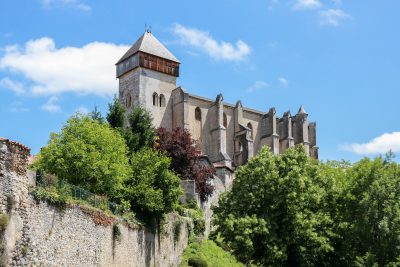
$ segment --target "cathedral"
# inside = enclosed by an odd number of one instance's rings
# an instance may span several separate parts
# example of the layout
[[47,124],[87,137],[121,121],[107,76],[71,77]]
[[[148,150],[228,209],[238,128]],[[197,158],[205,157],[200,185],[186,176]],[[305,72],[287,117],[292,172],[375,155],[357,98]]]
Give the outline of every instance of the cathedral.
[[215,100],[191,94],[176,84],[179,73],[180,61],[150,32],[146,31],[121,58],[116,64],[116,76],[119,80],[119,99],[128,111],[133,106],[140,105],[151,112],[153,119],[153,123],[156,128],[161,127],[171,130],[176,127],[181,127],[187,129],[195,140],[198,147],[208,162],[215,167],[218,176],[214,180],[217,191],[221,192],[229,189],[232,183],[235,168],[245,163],[259,151],[262,146],[269,146],[276,155],[284,152],[287,148],[303,144],[309,156],[313,158],[318,158],[318,148],[316,142],[316,122],[308,122],[308,115],[302,105],[295,116],[286,111],[281,118],[277,116],[275,108],[271,108],[266,112],[244,107],[240,100],[235,104],[225,103],[222,94],[217,95]]

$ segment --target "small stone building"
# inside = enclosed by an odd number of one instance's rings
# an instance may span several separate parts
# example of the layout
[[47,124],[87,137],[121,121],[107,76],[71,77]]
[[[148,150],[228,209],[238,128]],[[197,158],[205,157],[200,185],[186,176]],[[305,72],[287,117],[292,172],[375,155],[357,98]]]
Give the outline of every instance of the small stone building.
[[218,179],[214,182],[218,192],[229,189],[233,180],[233,172],[236,167],[245,163],[259,151],[262,146],[269,146],[274,154],[280,154],[290,147],[303,144],[310,157],[318,158],[318,149],[316,141],[316,122],[308,122],[308,115],[302,105],[296,115],[292,116],[289,111],[284,113],[282,117],[277,117],[275,108],[270,108],[268,112],[259,111],[244,107],[240,100],[234,105],[225,102],[221,93],[214,100],[191,94],[175,84],[179,74],[180,61],[163,45],[157,40],[151,32],[146,31],[121,58],[116,65],[116,76],[119,80],[119,100],[128,110],[137,105],[141,105],[152,113],[154,127],[163,127],[171,130],[176,127],[187,128],[197,142],[197,146],[216,168]]

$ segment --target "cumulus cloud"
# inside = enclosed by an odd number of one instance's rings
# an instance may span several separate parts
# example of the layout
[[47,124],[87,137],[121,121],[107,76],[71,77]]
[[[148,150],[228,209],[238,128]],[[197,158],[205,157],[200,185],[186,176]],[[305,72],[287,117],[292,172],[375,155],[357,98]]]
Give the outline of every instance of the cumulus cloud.
[[129,46],[98,42],[93,42],[80,47],[70,47],[56,48],[54,40],[47,37],[42,38],[29,41],[23,46],[8,46],[3,49],[4,53],[0,58],[0,70],[9,70],[11,75],[13,73],[23,74],[28,80],[31,83],[28,90],[33,94],[52,95],[67,92],[74,92],[80,94],[94,94],[102,96],[115,94],[118,85],[114,75],[115,69],[114,63],[129,49]]
[[342,149],[348,151],[361,155],[386,153],[390,150],[395,153],[400,153],[400,132],[393,132],[391,133],[386,133],[379,136],[366,143],[358,143],[348,144],[341,146]]
[[61,111],[61,107],[57,104],[58,98],[54,96],[53,96],[49,98],[49,99],[45,104],[41,106],[41,109],[49,112],[53,113]]
[[92,10],[91,6],[88,5],[79,0],[42,0],[42,6],[45,8],[59,8],[68,7],[77,9],[83,11],[88,12]]
[[337,26],[344,20],[350,19],[352,17],[341,9],[330,9],[328,10],[324,10],[319,12],[320,21],[322,25]]
[[289,85],[289,81],[285,78],[283,77],[279,77],[278,80],[281,85],[285,87],[287,87]]
[[21,95],[25,92],[23,84],[17,81],[14,81],[7,77],[6,78],[2,78],[0,81],[0,87],[3,87],[9,90],[14,91],[17,95]]
[[227,42],[222,41],[220,42],[216,40],[207,32],[192,28],[188,28],[180,24],[176,24],[172,31],[179,37],[181,43],[191,46],[200,50],[204,52],[214,59],[219,60],[239,61],[242,60],[252,52],[250,46],[243,41],[239,40],[234,44]]
[[249,92],[250,93],[260,89],[268,87],[270,85],[267,82],[263,81],[255,81],[254,84],[247,88],[247,92]]
[[294,9],[301,10],[312,9],[316,9],[321,7],[322,5],[320,1],[318,0],[297,0],[294,6]]

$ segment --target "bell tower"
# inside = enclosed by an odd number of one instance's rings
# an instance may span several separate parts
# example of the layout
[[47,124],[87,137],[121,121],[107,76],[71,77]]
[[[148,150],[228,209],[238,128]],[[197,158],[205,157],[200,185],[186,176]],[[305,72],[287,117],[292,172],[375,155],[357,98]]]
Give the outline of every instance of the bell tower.
[[179,68],[180,62],[148,29],[131,47],[116,64],[116,76],[119,80],[119,100],[129,113],[133,106],[142,106],[152,114],[153,120],[154,127],[164,127],[168,129],[172,129],[172,108],[171,93],[176,87],[176,80],[179,75]]

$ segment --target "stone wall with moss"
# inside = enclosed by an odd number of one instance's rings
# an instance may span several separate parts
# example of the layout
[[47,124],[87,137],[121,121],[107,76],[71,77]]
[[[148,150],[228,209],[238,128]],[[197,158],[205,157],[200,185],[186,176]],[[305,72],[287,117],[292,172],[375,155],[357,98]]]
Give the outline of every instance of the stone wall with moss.
[[[15,156],[15,153],[25,152],[19,149],[15,150],[8,140],[0,139],[0,266],[176,266],[180,263],[182,254],[188,243],[188,224],[177,215],[171,213],[167,216],[165,224],[160,227],[161,231],[129,226],[116,217],[111,217],[93,208],[81,206],[70,206],[63,210],[34,199],[28,192],[32,174],[26,171],[26,162],[23,154]],[[3,226],[1,218],[6,218],[7,223]]]

